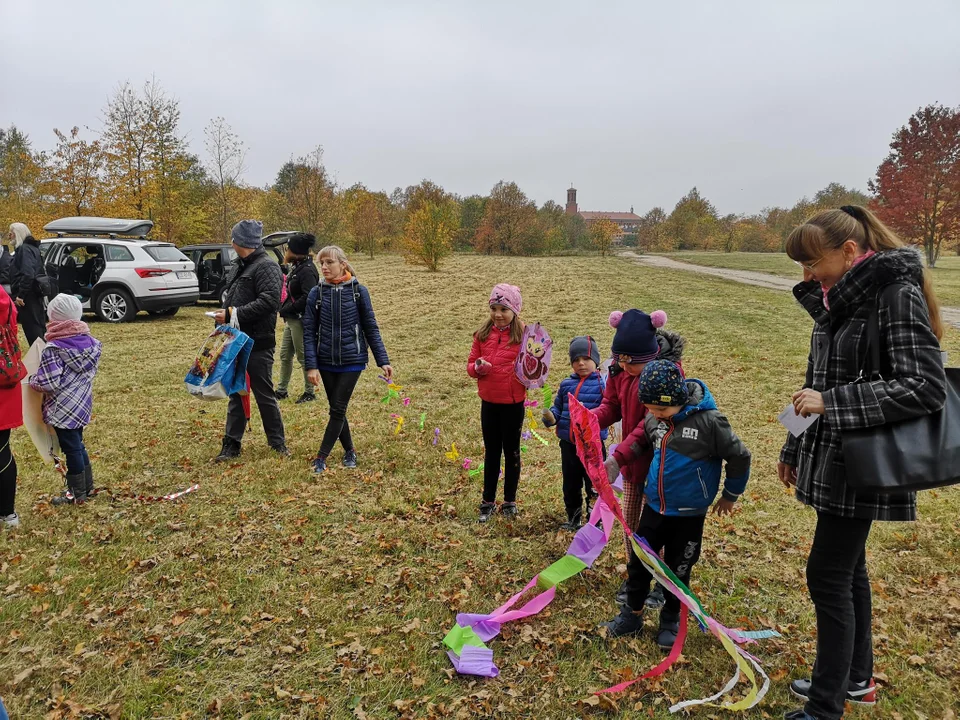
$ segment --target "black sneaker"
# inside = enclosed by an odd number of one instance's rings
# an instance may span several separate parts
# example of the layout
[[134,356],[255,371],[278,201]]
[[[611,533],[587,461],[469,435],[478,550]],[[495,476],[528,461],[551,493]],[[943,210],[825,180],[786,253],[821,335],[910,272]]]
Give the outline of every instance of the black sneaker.
[[478,520],[479,523],[487,523],[496,510],[496,505],[493,503],[482,503],[480,507],[480,512]]
[[602,624],[607,630],[608,637],[614,638],[626,636],[635,636],[640,634],[643,629],[642,609],[639,613],[635,613],[631,607],[627,605],[623,605],[620,610],[620,614],[610,621]]
[[275,446],[271,446],[271,449],[279,455],[286,458],[292,457],[292,453],[285,444]]
[[501,507],[501,512],[505,517],[512,518],[517,516],[519,511],[516,502],[504,502]]
[[616,602],[619,606],[623,606],[627,605],[627,581],[623,581],[617,592],[616,598]]
[[274,392],[276,400],[283,400],[288,399],[289,395],[287,390],[279,390],[279,389]]
[[656,643],[661,650],[668,651],[672,649],[677,639],[679,632],[679,614],[673,615],[661,610],[659,629],[656,638]]
[[228,462],[239,457],[241,453],[241,444],[229,437],[225,437],[222,442],[222,448],[220,453],[214,460],[215,463]]
[[577,532],[580,528],[582,524],[582,515],[579,509],[573,512],[568,512],[567,517],[567,521],[561,525],[562,529],[573,532]]
[[353,469],[357,468],[357,455],[355,450],[351,449],[345,453],[342,463],[343,467]]
[[789,711],[784,714],[784,720],[818,720],[816,717],[809,714],[803,709],[796,709],[798,710]]
[[645,606],[652,609],[659,609],[663,607],[665,603],[664,592],[662,586],[656,582],[654,588],[648,596],[645,602]]
[[295,404],[301,404],[309,402],[313,402],[316,399],[314,394],[304,392],[295,402]]
[[[876,686],[872,678],[858,683],[853,681],[849,681],[846,697],[846,701],[851,703],[872,706],[876,704]],[[797,697],[804,700],[809,700],[809,696],[811,685],[811,679],[800,679],[792,682],[790,686],[791,693]]]

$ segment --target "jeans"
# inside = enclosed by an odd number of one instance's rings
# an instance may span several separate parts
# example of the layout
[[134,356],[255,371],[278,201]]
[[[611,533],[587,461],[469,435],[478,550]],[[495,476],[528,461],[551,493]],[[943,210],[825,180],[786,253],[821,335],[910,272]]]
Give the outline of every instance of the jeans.
[[873,677],[873,655],[871,621],[872,609],[871,590],[866,568],[865,546],[872,524],[872,520],[842,517],[818,511],[818,520],[806,572],[808,589],[815,607],[817,623],[817,653],[806,711],[821,720],[839,720],[842,716],[849,681],[860,682]]
[[15,513],[14,506],[18,469],[9,443],[11,430],[0,431],[0,516],[7,516]]
[[484,469],[483,503],[493,503],[496,499],[500,470],[501,456],[504,460],[504,502],[515,502],[521,470],[521,455],[520,448],[521,434],[524,417],[524,403],[502,404],[481,401],[481,423],[482,435],[485,448]]
[[354,449],[346,413],[348,405],[361,374],[361,371],[347,372],[336,372],[321,370],[320,375],[328,401],[329,409],[329,418],[318,453],[318,457],[325,458],[329,455],[338,439],[346,453]]
[[287,392],[293,369],[294,355],[303,372],[304,382],[304,393],[311,396],[315,394],[314,386],[307,381],[307,372],[304,361],[303,323],[300,318],[286,318],[280,349],[280,372],[277,387],[278,391]]
[[[565,440],[560,440],[561,467],[563,480],[562,484],[564,504],[568,519],[572,519],[577,515],[582,513],[584,492],[588,501],[596,495],[589,477],[577,454],[575,444]],[[604,447],[603,454],[606,460],[606,448]]]
[[[645,539],[655,553],[659,554],[663,551],[663,561],[685,585],[689,586],[692,568],[700,556],[705,515],[689,516],[664,516],[655,511],[648,505],[644,505],[636,534]],[[635,610],[642,609],[651,588],[652,576],[634,552],[628,564],[627,595],[628,605]],[[679,616],[680,600],[671,593],[666,593],[664,613],[672,617]]]
[[54,427],[62,451],[66,459],[67,473],[71,475],[82,474],[90,463],[83,439],[83,428],[71,429],[58,428]]
[[[274,348],[267,349],[254,349],[250,356],[247,367],[251,387],[269,445],[275,449],[285,445],[284,428],[280,411],[275,395],[272,378],[272,371],[274,356]],[[247,421],[244,413],[242,396],[238,393],[230,396],[227,412],[225,435],[238,443],[242,441]]]

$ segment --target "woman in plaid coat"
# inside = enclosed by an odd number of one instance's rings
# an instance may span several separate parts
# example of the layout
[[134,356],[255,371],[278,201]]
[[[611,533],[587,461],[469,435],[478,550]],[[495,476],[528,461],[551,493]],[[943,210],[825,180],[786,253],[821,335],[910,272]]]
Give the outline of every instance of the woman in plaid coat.
[[[943,328],[938,305],[918,251],[907,247],[867,209],[848,205],[840,209],[821,212],[793,231],[787,241],[787,254],[804,268],[804,282],[795,287],[794,295],[815,320],[804,388],[792,397],[798,414],[821,414],[820,420],[798,439],[789,435],[781,453],[777,475],[786,486],[796,486],[796,498],[818,511],[817,527],[807,566],[807,585],[816,610],[818,643],[812,679],[793,681],[791,691],[806,701],[804,709],[786,713],[788,720],[839,720],[846,702],[875,703],[871,630],[871,595],[865,560],[865,545],[873,521],[905,521],[916,519],[915,494],[881,495],[853,491],[845,479],[857,469],[844,467],[841,431],[875,427],[938,411],[944,406],[946,383],[939,343]],[[882,347],[883,379],[855,384],[867,354],[867,323],[874,309],[878,309]]]

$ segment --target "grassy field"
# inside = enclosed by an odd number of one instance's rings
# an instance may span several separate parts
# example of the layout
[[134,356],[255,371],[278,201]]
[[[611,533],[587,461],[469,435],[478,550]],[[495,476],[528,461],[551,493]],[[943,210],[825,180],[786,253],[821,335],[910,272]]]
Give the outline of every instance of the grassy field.
[[[754,647],[775,683],[761,708],[742,717],[769,719],[796,705],[786,690],[790,678],[808,675],[814,652],[814,615],[805,590],[804,565],[815,518],[776,482],[774,466],[783,435],[775,417],[802,380],[811,321],[785,293],[642,267],[614,258],[536,259],[454,257],[439,275],[406,267],[395,257],[358,261],[359,277],[369,285],[388,349],[411,406],[380,404],[385,389],[373,370],[364,374],[349,412],[362,468],[312,477],[308,464],[319,443],[327,403],[282,404],[293,459],[279,460],[268,450],[255,412],[241,462],[226,469],[210,465],[221,438],[225,404],[197,402],[186,394],[181,381],[210,324],[199,308],[123,326],[92,325],[105,348],[88,442],[99,483],[113,491],[80,508],[52,509],[46,499],[59,488],[53,471],[41,466],[23,430],[13,433],[20,472],[20,530],[0,532],[0,690],[13,718],[228,718],[665,717],[671,700],[702,697],[718,690],[732,674],[732,663],[713,637],[693,632],[681,662],[657,682],[639,683],[603,711],[580,703],[590,692],[653,666],[663,658],[650,636],[608,643],[596,626],[613,616],[624,557],[619,541],[611,544],[592,570],[566,583],[551,606],[532,620],[510,625],[491,644],[502,675],[493,681],[455,676],[439,643],[459,611],[488,612],[564,553],[571,536],[557,530],[562,518],[559,451],[531,441],[524,457],[520,517],[476,525],[480,483],[443,455],[453,441],[464,458],[480,456],[479,401],[464,368],[472,333],[484,317],[488,289],[499,280],[523,287],[526,319],[544,321],[558,343],[551,386],[565,376],[566,345],[574,334],[592,333],[607,350],[612,336],[606,317],[615,308],[665,309],[688,342],[687,373],[705,379],[755,457],[754,472],[739,512],[730,521],[709,517],[703,558],[694,573],[693,589],[718,620],[732,627],[775,627],[785,635]],[[868,548],[875,597],[877,673],[883,685],[878,717],[948,718],[960,692],[959,491],[923,494],[919,523],[876,526]],[[165,494],[197,482],[201,490],[175,503],[141,503],[125,493]],[[402,434],[394,436],[390,412],[406,415]],[[952,332],[944,345],[960,355],[960,333]],[[420,412],[428,413],[423,432],[416,427]],[[443,448],[430,443],[439,426]]]
[[[776,253],[745,253],[677,252],[668,256],[680,261],[707,266],[770,273],[781,277],[801,279],[802,273],[796,264],[784,254]],[[942,304],[953,307],[960,307],[960,256],[952,255],[941,257],[933,271],[934,283]]]

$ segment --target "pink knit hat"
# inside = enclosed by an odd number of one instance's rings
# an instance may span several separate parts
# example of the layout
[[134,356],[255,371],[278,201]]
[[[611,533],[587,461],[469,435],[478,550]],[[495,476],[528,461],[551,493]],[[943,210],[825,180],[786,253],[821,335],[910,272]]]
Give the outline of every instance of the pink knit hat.
[[489,303],[491,306],[496,304],[503,305],[518,315],[522,312],[522,297],[519,287],[503,283],[496,285],[493,289],[490,296]]

